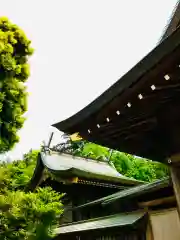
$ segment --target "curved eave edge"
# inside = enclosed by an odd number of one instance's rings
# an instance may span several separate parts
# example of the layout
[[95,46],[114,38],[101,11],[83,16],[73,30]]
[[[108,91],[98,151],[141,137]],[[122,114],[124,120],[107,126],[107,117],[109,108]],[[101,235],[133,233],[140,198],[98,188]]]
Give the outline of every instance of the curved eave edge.
[[71,174],[75,176],[82,177],[84,177],[88,179],[94,179],[98,180],[105,181],[118,184],[125,184],[133,186],[133,185],[137,185],[144,184],[144,182],[136,180],[137,179],[132,179],[128,178],[121,176],[123,177],[117,177],[113,176],[103,175],[98,174],[85,171],[80,170],[75,168],[71,168],[67,170],[55,170],[48,168],[48,170],[56,176],[61,174],[65,176],[66,175]]
[[[61,235],[74,234],[80,232],[85,232],[98,231],[100,230],[117,228],[117,227],[121,229],[129,227],[132,228],[136,227],[137,228],[139,223],[140,224],[143,220],[143,224],[147,225],[148,219],[148,215],[146,211],[144,210],[140,210],[132,212],[127,212],[126,214],[122,213],[106,216],[92,219],[84,220],[76,222],[65,224],[62,225],[54,230],[55,235]],[[119,216],[121,217],[118,222],[113,222],[113,217],[117,217],[115,216]],[[104,225],[103,223],[105,219],[105,222],[107,218],[108,222],[109,223]],[[81,224],[83,227],[84,223],[86,226],[87,224],[87,228],[81,228]],[[127,219],[127,214],[131,216],[131,217]],[[126,218],[124,221],[122,218]],[[63,229],[67,229],[64,232]],[[90,223],[94,223],[93,225]]]
[[100,180],[102,180],[117,183],[115,184],[121,183],[122,184],[133,185],[137,185],[144,184],[144,182],[122,176],[118,177],[106,175],[96,174],[98,173],[93,173],[86,171],[84,171],[74,168],[73,167],[66,170],[61,170],[53,169],[46,165],[46,162],[43,160],[45,156],[45,153],[39,153],[38,156],[37,163],[35,168],[34,173],[28,185],[27,189],[33,191],[40,183],[43,178],[44,169],[46,168],[48,171],[57,176],[57,175],[61,173],[63,175],[68,175],[68,174],[81,177],[94,178]]
[[42,160],[41,153],[38,154],[37,162],[33,175],[27,187],[27,190],[30,191],[34,191],[36,188],[40,183],[43,177],[44,170],[45,168]]
[[172,35],[168,37],[164,40],[157,46],[147,55],[128,72],[114,84],[102,94],[92,102],[80,111],[63,121],[51,125],[59,130],[68,133],[73,133],[76,131],[75,127],[86,119],[102,109],[106,105],[113,99],[115,98],[128,88],[134,83],[136,82],[144,75],[155,66],[165,57],[175,50],[180,44],[180,29],[177,29]]

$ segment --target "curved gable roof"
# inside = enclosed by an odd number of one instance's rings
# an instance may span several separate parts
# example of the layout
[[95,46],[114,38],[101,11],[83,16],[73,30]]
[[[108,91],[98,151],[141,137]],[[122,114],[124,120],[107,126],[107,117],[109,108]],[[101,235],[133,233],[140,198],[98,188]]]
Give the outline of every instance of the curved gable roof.
[[142,182],[132,179],[126,177],[117,172],[116,169],[109,165],[108,163],[80,157],[76,157],[69,154],[63,153],[55,153],[49,154],[41,153],[41,158],[44,166],[50,171],[54,173],[60,177],[69,177],[71,176],[84,177],[88,179],[92,179],[103,180],[109,182],[120,183],[130,185],[134,185],[142,183]]

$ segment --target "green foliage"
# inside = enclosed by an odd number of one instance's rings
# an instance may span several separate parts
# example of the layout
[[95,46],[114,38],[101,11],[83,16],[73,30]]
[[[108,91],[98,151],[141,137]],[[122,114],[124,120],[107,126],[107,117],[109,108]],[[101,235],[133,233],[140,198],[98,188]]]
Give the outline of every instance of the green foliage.
[[[117,151],[113,151],[110,160],[113,164],[119,173],[120,173],[130,178],[132,178],[143,181],[149,182],[164,178],[168,176],[168,169],[164,164],[137,157],[134,156],[129,154],[124,153]],[[110,152],[108,148],[97,145],[93,143],[85,142],[85,144],[81,143],[82,148],[77,149],[77,145],[75,149],[74,154],[78,156],[92,158],[92,159],[101,160],[107,161],[110,155]],[[79,144],[80,146],[80,142],[79,140]],[[74,147],[74,145],[71,146]]]
[[[126,175],[126,174],[132,167],[132,162],[128,157],[126,154],[116,151],[115,151],[112,153],[111,160],[113,163],[118,172],[124,175]],[[131,177],[133,177],[132,175]]]
[[[0,171],[4,171],[3,175],[2,173],[1,175],[5,182],[6,188],[10,190],[15,190],[21,188],[21,189],[25,188],[28,183],[30,180],[34,171],[34,169],[36,165],[37,156],[39,152],[40,151],[34,150],[32,151],[31,151],[27,154],[24,155],[23,161],[14,161],[11,163],[7,163],[2,165],[0,169]],[[1,176],[0,179],[1,181]]]
[[24,161],[18,161],[10,163],[1,164],[0,169],[0,182],[1,186],[0,191],[0,239],[17,240],[23,239],[32,240],[49,239],[52,235],[53,227],[57,227],[58,221],[56,216],[62,214],[61,194],[59,194],[54,191],[49,187],[42,188],[38,188],[36,192],[25,192],[24,189],[26,185],[29,181],[33,173],[36,162],[38,151],[30,151],[29,153],[24,155]]
[[42,188],[44,189],[39,188],[36,193],[25,193],[22,191],[7,191],[6,195],[0,195],[0,209],[1,207],[0,216],[0,239],[18,239],[48,239],[52,234],[53,227],[56,223],[56,215],[62,213],[62,207],[60,201],[60,196],[50,188]]
[[17,131],[22,127],[25,120],[23,115],[27,109],[26,103],[27,95],[26,88],[24,84],[28,78],[30,73],[29,69],[28,60],[28,56],[32,55],[33,51],[31,47],[31,42],[26,36],[24,32],[17,26],[13,24],[5,17],[1,17],[0,20],[0,153],[10,150],[19,139],[17,135]]
[[101,160],[105,160],[107,159],[109,154],[109,150],[107,148],[97,145],[96,144],[87,142],[87,143],[84,144],[82,149],[78,149],[81,151],[77,151],[76,149],[75,155],[81,156],[94,159]]

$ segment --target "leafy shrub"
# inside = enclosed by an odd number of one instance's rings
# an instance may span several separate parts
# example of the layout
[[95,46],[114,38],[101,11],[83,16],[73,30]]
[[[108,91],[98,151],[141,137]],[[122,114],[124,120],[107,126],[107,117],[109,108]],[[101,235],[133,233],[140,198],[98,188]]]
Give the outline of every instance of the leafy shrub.
[[1,164],[0,169],[0,182],[1,186],[0,191],[0,239],[17,240],[38,240],[42,239],[44,240],[49,239],[52,235],[53,230],[58,224],[58,220],[56,217],[57,215],[61,215],[63,211],[62,207],[61,198],[62,195],[54,191],[49,187],[42,188],[38,188],[36,192],[26,192],[23,190],[26,186],[30,179],[33,173],[36,162],[38,151],[32,151],[25,155],[23,161],[16,161],[11,163]]
[[22,191],[7,191],[5,195],[0,195],[0,239],[13,239],[17,240],[22,239],[31,239],[36,240],[44,239],[49,239],[53,232],[53,228],[57,225],[56,215],[62,214],[62,205],[60,201],[61,195],[56,193],[51,188],[47,187],[45,188],[38,188],[37,192],[31,193],[26,193]]

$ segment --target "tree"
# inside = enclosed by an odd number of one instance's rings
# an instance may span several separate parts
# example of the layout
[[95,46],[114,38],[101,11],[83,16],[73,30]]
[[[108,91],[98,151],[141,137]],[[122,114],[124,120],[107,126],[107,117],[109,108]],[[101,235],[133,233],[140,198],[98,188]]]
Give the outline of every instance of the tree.
[[57,215],[61,215],[63,213],[61,199],[62,195],[54,191],[49,187],[39,188],[34,192],[25,192],[24,190],[27,184],[31,178],[36,164],[37,157],[38,151],[32,151],[24,155],[25,160],[19,161],[15,161],[11,163],[2,163],[0,166],[0,240],[8,239],[9,240],[41,240],[39,239],[47,240],[51,237],[53,233],[53,229],[58,226],[58,222]]
[[39,188],[36,192],[30,193],[32,192],[26,193],[20,190],[16,191],[6,191],[6,194],[0,194],[0,239],[16,240],[23,239],[34,240],[38,240],[42,239],[44,240],[48,239],[52,236],[54,227],[57,226],[58,221],[55,216],[62,213],[62,205],[60,201],[61,195],[52,190],[49,186],[45,188]]
[[128,157],[126,154],[116,151],[115,151],[112,153],[111,160],[113,163],[117,171],[122,174],[126,175],[126,174],[132,167],[132,162]]
[[[155,162],[145,159],[134,156],[133,155],[113,150],[110,160],[113,164],[118,172],[128,177],[147,182],[151,182],[168,176],[169,174],[167,166],[161,163]],[[74,156],[75,155],[83,157],[86,157],[98,160],[108,161],[109,156],[110,153],[108,148],[92,143],[88,142],[83,142],[83,140],[80,140],[82,141],[76,143],[75,147],[71,142],[71,146],[74,152]],[[80,146],[80,142],[82,142],[81,144]]]
[[17,131],[22,128],[25,119],[23,115],[27,109],[26,98],[27,100],[27,93],[26,88],[24,84],[28,78],[30,73],[29,69],[28,58],[33,53],[33,49],[31,47],[31,42],[26,36],[24,32],[16,25],[12,23],[5,17],[1,17],[0,20],[0,153],[5,152],[13,148],[14,144],[20,140],[17,135]]

